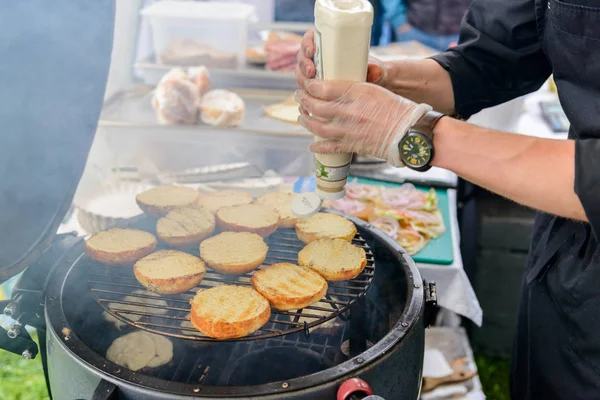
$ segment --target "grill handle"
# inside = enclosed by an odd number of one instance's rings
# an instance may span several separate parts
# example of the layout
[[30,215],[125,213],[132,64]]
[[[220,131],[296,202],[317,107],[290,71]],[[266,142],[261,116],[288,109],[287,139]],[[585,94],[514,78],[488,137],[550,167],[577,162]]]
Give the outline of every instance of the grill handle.
[[[33,340],[25,328],[17,322],[14,322],[10,327],[8,331],[1,327],[0,328],[0,348],[19,355],[28,360],[35,358],[38,352],[37,344]],[[8,302],[4,301],[0,302],[0,306]]]
[[424,316],[425,328],[434,325],[438,312],[436,283],[423,280],[424,289],[425,305]]

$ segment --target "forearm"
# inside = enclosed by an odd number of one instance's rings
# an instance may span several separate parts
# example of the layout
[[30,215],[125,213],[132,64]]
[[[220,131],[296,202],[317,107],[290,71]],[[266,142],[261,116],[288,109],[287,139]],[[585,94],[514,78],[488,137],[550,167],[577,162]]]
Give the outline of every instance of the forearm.
[[414,60],[392,61],[384,63],[386,72],[385,82],[383,86],[387,89],[401,96],[419,103],[425,103],[430,105],[436,110],[448,114],[454,114],[454,95],[450,75],[436,61],[429,59],[423,60]]
[[526,206],[571,219],[587,221],[582,205],[574,190],[575,162],[575,150],[574,141],[543,139],[485,129],[446,117],[440,120],[434,130],[434,143],[435,153],[433,165],[451,170],[469,181]]

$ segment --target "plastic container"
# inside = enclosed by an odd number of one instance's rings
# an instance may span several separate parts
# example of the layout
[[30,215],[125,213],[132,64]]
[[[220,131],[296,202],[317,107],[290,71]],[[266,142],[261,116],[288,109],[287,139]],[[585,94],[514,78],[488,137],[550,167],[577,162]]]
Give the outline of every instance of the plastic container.
[[[368,0],[317,0],[315,4],[315,54],[316,78],[326,80],[341,80],[361,82],[366,80],[371,28],[373,21],[373,8]],[[345,186],[349,172],[352,154],[316,154],[316,172],[317,182],[316,193],[326,200],[333,200],[343,198],[345,194]]]
[[247,45],[248,25],[257,21],[256,7],[250,4],[226,2],[159,1],[141,10],[141,15],[147,19],[151,27],[154,50],[158,64],[187,66],[194,65],[204,65],[209,68],[239,68],[245,65],[245,49]]

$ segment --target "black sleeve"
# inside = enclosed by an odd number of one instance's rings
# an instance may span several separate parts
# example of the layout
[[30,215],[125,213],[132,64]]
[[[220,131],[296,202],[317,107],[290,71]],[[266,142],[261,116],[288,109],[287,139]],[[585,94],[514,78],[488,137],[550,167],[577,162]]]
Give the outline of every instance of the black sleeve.
[[596,139],[577,139],[575,143],[575,192],[578,196],[581,202],[589,222],[595,234],[596,238],[600,238],[600,140]]
[[481,110],[510,100],[538,89],[551,73],[551,67],[543,51],[537,26],[534,0],[474,0],[462,21],[459,45],[433,57],[450,74],[453,85],[456,113],[466,118]]

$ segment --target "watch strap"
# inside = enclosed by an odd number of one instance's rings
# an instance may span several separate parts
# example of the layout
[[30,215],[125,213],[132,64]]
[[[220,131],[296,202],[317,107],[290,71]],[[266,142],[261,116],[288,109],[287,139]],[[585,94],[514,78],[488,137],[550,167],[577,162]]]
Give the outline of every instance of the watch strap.
[[432,144],[433,138],[433,132],[434,128],[437,123],[445,114],[434,111],[428,111],[409,131],[415,131],[420,133],[426,137]]

